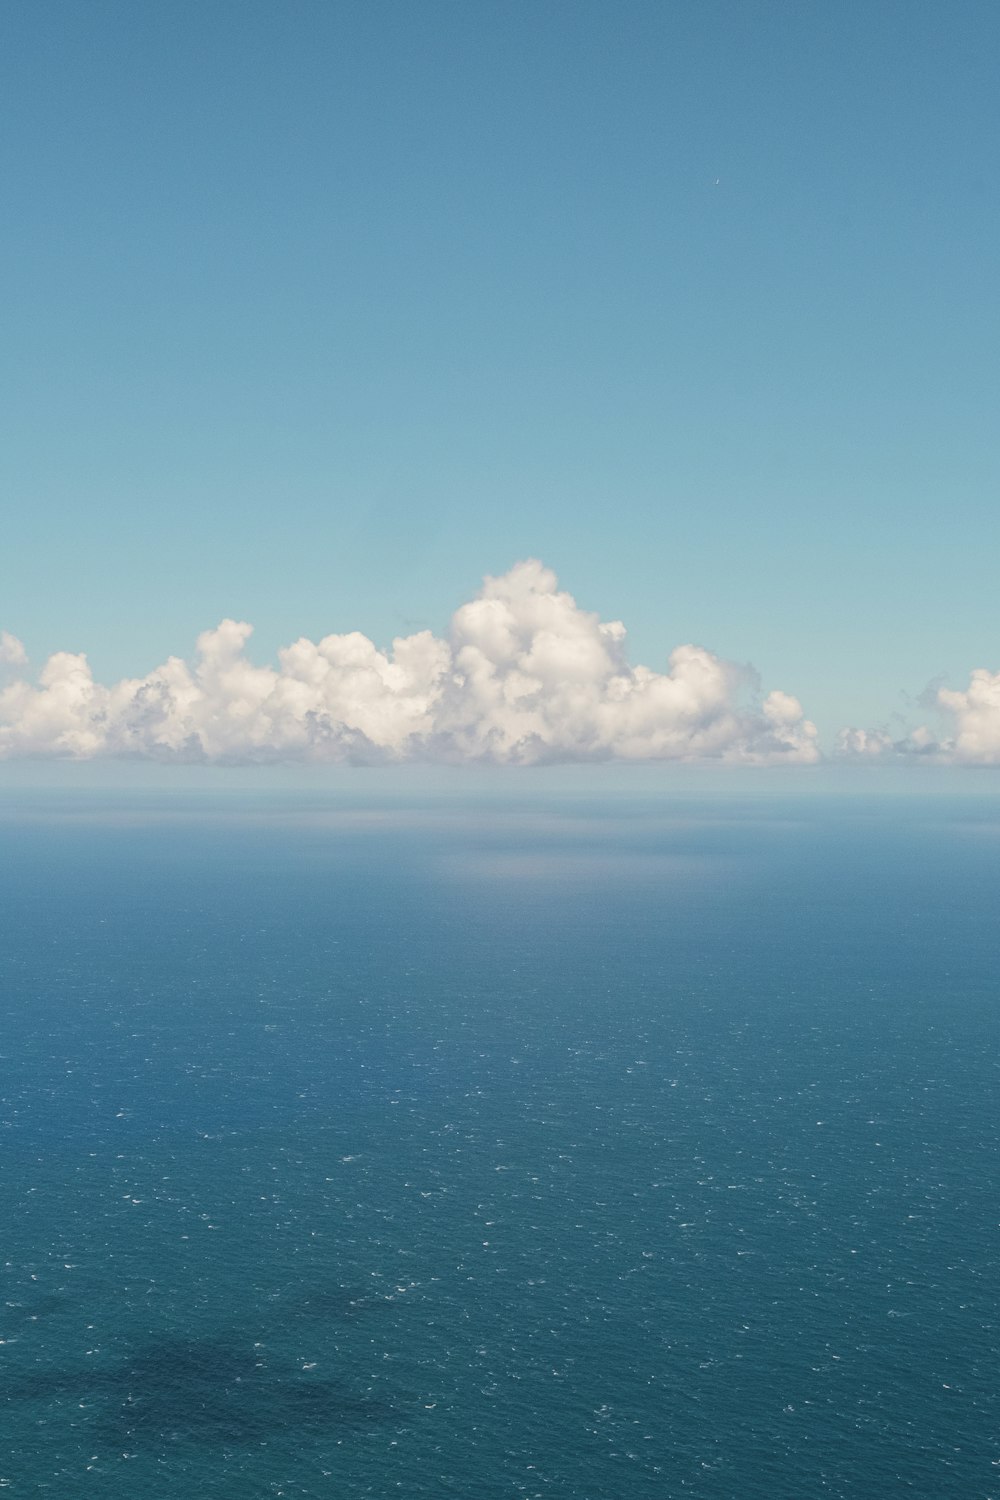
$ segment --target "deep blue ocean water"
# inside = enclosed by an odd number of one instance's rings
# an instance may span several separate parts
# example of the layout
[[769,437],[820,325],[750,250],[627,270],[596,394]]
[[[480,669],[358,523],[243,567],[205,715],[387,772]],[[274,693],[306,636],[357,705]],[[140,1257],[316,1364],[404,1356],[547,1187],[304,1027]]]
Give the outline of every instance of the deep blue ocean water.
[[994,1499],[1000,1495],[998,1094],[1000,803],[916,801],[448,807],[58,802],[0,808],[0,1269],[1,1489],[12,1496],[253,1500],[253,1496],[598,1500]]

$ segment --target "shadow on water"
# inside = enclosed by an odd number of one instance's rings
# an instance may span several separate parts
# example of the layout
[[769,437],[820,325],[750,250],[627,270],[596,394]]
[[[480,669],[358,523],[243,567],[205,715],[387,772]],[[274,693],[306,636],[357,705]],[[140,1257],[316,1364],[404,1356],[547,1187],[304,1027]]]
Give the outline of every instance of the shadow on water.
[[289,1362],[271,1363],[258,1348],[240,1338],[220,1337],[202,1340],[164,1339],[147,1343],[111,1368],[37,1371],[7,1383],[4,1394],[10,1404],[58,1400],[71,1397],[92,1412],[97,1437],[102,1443],[116,1444],[135,1439],[241,1444],[255,1443],[283,1434],[306,1435],[357,1430],[389,1420],[395,1412],[390,1400],[351,1388],[349,1382],[318,1377]]

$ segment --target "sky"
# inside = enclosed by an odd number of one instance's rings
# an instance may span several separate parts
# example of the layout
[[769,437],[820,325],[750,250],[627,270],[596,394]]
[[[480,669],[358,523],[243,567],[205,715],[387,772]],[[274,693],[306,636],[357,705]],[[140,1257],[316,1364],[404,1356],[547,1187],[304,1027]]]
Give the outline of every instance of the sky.
[[[376,647],[389,704],[357,758],[375,762],[417,731],[446,759],[480,754],[515,763],[578,754],[658,756],[677,723],[648,704],[682,692],[670,653],[693,644],[722,683],[723,754],[751,763],[829,755],[843,726],[883,732],[849,748],[993,763],[1000,758],[998,327],[996,248],[1000,241],[1000,12],[993,3],[659,3],[234,0],[149,6],[39,0],[7,6],[0,22],[0,275],[4,289],[0,348],[0,628],[9,634],[8,756],[80,753],[81,714],[94,720],[95,688],[62,718],[25,688],[52,652],[85,653],[97,683],[144,679],[227,619],[254,624],[247,656],[303,704],[302,670],[279,666],[278,649],[361,631]],[[430,633],[453,667],[484,638],[450,623],[529,558],[558,575],[539,606],[567,620],[577,656],[598,625],[625,623],[590,707],[568,702],[542,726],[462,703],[427,709],[428,676],[402,729],[392,639]],[[202,675],[155,742],[157,755],[208,737],[219,714]],[[100,754],[138,745],[134,692],[127,710],[102,697]],[[493,671],[490,701],[508,701],[539,655],[534,636]],[[271,714],[250,758],[279,758],[293,741]],[[238,759],[229,723],[252,670],[248,664],[210,754]],[[622,684],[647,717],[608,726],[609,703]],[[334,714],[342,679],[295,713]],[[785,714],[778,753],[766,703]]]

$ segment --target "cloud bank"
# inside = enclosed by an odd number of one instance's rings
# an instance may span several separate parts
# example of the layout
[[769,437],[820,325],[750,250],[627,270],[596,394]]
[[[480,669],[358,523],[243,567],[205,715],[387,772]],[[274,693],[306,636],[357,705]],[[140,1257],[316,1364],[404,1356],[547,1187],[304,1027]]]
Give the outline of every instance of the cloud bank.
[[852,759],[881,760],[887,759],[910,760],[918,758],[944,764],[986,767],[1000,765],[1000,675],[980,667],[972,671],[967,689],[957,690],[939,687],[929,695],[931,706],[941,714],[947,727],[943,733],[937,734],[926,725],[895,739],[885,730],[848,729],[841,732],[839,747],[842,754]]
[[287,761],[379,763],[412,760],[514,764],[610,759],[738,762],[743,764],[808,763],[818,760],[817,733],[795,698],[779,690],[761,698],[755,673],[691,644],[673,650],[664,673],[626,662],[624,626],[582,609],[540,562],[525,560],[502,576],[486,579],[478,596],[456,610],[447,640],[426,631],[398,640],[385,653],[359,632],[300,640],[278,652],[279,666],[256,666],[245,653],[252,626],[228,620],[199,636],[192,664],[174,656],[146,676],[105,686],[94,680],[85,655],[59,651],[47,660],[36,684],[26,678],[24,649],[14,636],[0,635],[0,758],[41,756],[75,758],[125,756],[194,762],[245,763]]

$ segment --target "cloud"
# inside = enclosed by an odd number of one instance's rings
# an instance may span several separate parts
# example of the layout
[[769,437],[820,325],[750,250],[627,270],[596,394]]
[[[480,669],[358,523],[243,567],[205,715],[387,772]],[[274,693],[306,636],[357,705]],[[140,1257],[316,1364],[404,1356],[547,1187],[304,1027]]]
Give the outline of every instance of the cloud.
[[0,666],[19,667],[27,664],[27,656],[24,646],[19,639],[5,631],[0,631]]
[[874,762],[894,759],[913,759],[919,757],[925,760],[945,761],[951,759],[947,743],[937,740],[928,728],[921,726],[894,739],[890,733],[883,729],[846,728],[840,731],[837,740],[837,755],[848,760]]
[[968,687],[963,690],[954,690],[934,684],[923,700],[940,712],[945,724],[944,732],[937,734],[925,724],[894,740],[885,730],[848,729],[840,732],[839,753],[854,759],[923,759],[945,764],[976,766],[1000,765],[1000,674],[980,667],[972,671]]
[[937,695],[939,704],[954,724],[954,734],[947,746],[952,759],[962,763],[980,765],[994,765],[1000,763],[1000,674],[981,668],[972,672],[968,688],[963,691],[940,688]]
[[[448,640],[426,631],[398,640],[385,653],[359,632],[298,641],[278,652],[278,666],[256,666],[245,653],[252,626],[229,619],[198,637],[193,664],[173,656],[147,676],[106,686],[96,683],[84,655],[60,652],[48,658],[36,686],[18,674],[0,694],[0,756],[132,756],[172,760],[230,762],[316,761],[373,763],[418,760],[520,764],[576,760],[710,760],[753,764],[818,761],[817,733],[794,696],[776,690],[761,699],[755,673],[691,644],[673,650],[664,673],[626,662],[624,626],[582,609],[539,561],[524,561],[499,578],[487,578],[478,596],[455,612]],[[4,634],[1,659],[20,669],[26,660],[19,642]]]

